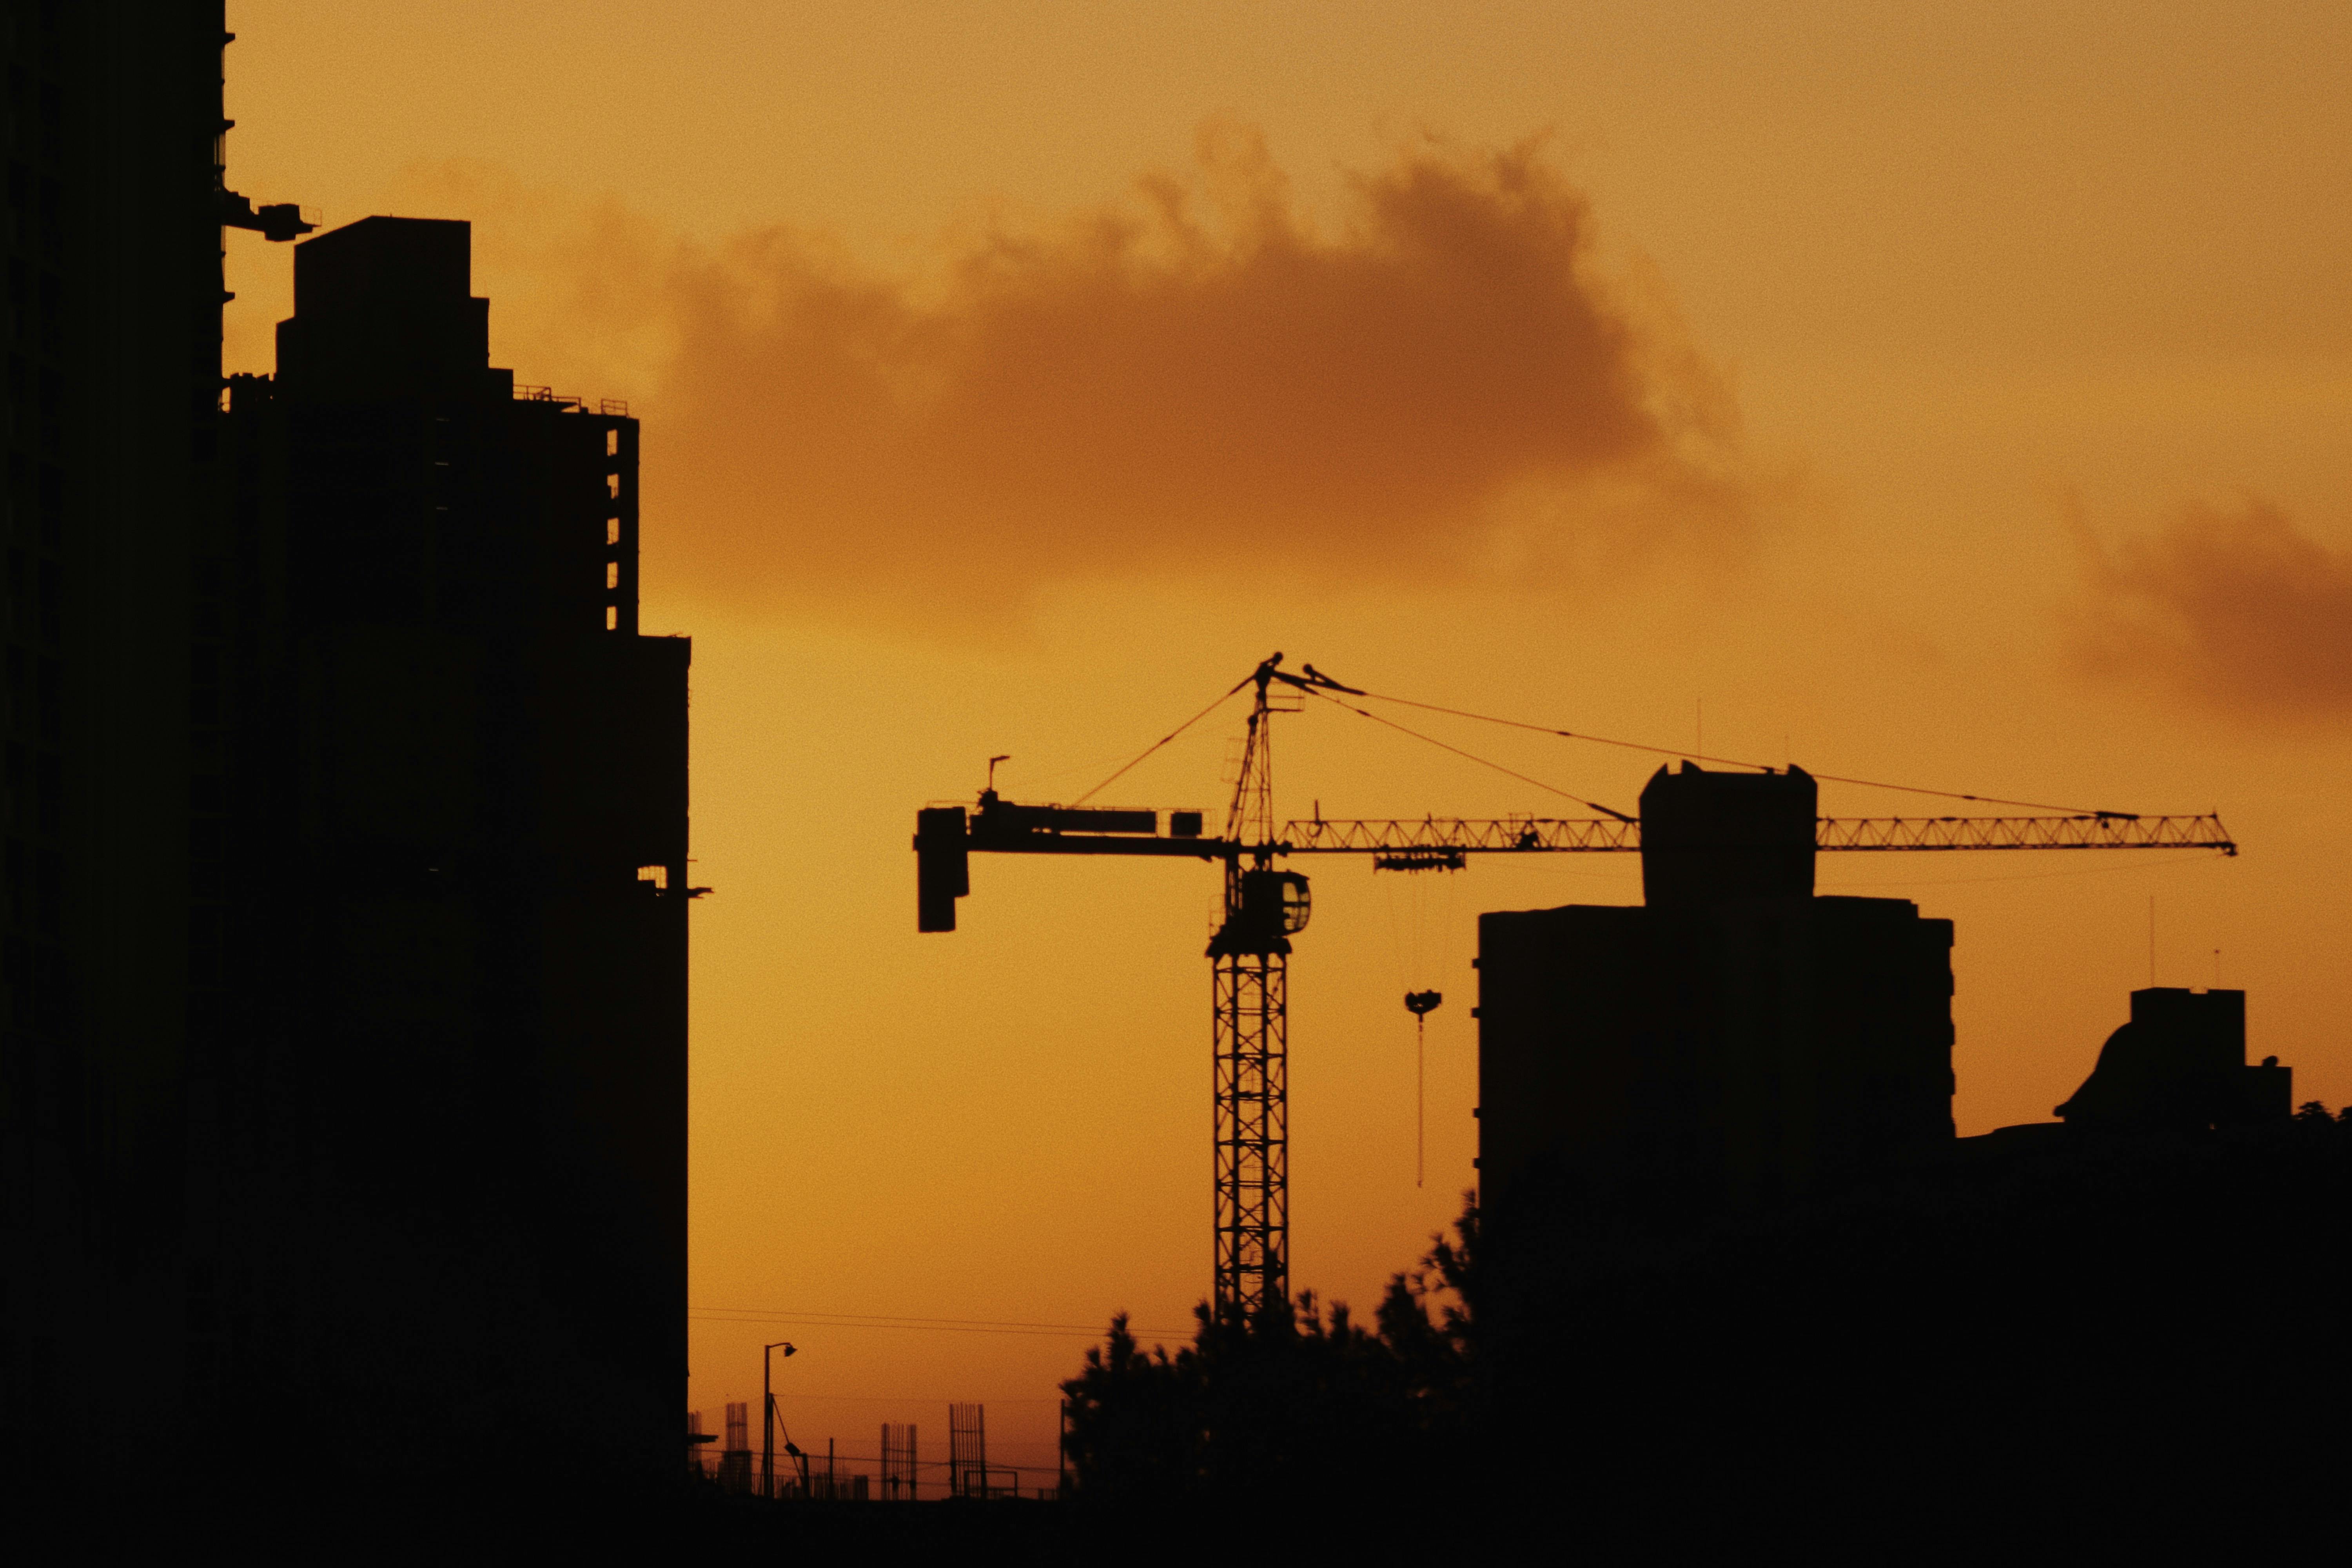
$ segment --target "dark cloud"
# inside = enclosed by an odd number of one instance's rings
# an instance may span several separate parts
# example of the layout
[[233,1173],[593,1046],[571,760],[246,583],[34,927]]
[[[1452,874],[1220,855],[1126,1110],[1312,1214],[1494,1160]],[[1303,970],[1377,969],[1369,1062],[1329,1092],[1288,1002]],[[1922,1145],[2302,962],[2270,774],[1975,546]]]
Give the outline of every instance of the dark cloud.
[[2105,549],[2078,525],[2084,561],[2083,592],[2074,610],[2075,649],[2088,665],[2105,674],[2155,685],[2215,708],[2252,717],[2339,715],[2352,708],[2352,555],[2307,538],[2277,507],[2251,499],[2234,510],[2191,505],[2167,529]]
[[1731,401],[1659,310],[1633,313],[1593,272],[1587,203],[1530,146],[1473,157],[1426,146],[1358,181],[1345,228],[1324,235],[1300,216],[1255,137],[1209,135],[1192,177],[1146,179],[1131,208],[1087,216],[1046,235],[990,236],[924,286],[879,278],[779,230],[706,251],[675,251],[652,295],[676,352],[647,405],[650,489],[664,541],[655,570],[701,595],[988,611],[1054,578],[1272,568],[1335,581],[1569,573],[1679,544],[1730,548],[1748,527]]

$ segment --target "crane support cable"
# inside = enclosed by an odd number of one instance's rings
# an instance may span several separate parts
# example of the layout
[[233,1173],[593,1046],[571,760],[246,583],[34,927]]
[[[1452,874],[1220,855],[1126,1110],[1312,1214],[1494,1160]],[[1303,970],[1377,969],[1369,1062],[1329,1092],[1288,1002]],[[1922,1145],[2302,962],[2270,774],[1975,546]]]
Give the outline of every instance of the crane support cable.
[[1638,822],[1638,818],[1563,790],[1401,724],[1342,700],[1319,689],[1301,687],[1305,690],[1339,707],[1449,752],[1625,823]]
[[1248,684],[1246,680],[1217,698],[1210,704],[1071,803],[1073,806],[1081,805],[1180,736]]
[[[1367,690],[1361,694],[1370,699],[1528,731],[1671,757],[1768,772],[1775,771],[1770,765],[1675,748],[1652,745],[1513,720]],[[1909,785],[1813,772],[1816,779],[1864,787],[2089,816],[2128,818],[2139,814],[2061,805]]]

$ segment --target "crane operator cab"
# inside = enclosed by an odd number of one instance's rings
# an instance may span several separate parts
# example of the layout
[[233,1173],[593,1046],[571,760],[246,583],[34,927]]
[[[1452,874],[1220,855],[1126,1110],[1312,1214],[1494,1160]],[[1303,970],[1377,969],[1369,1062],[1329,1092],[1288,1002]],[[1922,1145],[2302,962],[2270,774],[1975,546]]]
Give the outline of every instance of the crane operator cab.
[[1240,872],[1235,899],[1228,907],[1225,920],[1208,948],[1209,955],[1288,953],[1291,950],[1287,938],[1306,929],[1312,910],[1307,878],[1303,873],[1259,868]]

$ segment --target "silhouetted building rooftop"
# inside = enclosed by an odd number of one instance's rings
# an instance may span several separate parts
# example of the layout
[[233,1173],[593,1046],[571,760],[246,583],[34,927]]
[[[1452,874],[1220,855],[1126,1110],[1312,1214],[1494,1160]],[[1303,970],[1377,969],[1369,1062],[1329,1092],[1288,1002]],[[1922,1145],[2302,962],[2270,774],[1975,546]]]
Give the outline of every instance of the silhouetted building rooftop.
[[1951,1142],[1951,922],[1924,919],[1908,900],[1811,896],[1815,784],[1800,770],[1757,775],[1659,770],[1641,796],[1645,904],[1492,913],[1480,918],[1480,1158],[1482,1202],[1506,1212],[1515,1200],[1600,1206],[1640,1225],[1667,1224],[1885,1174]]
[[278,382],[289,394],[359,402],[414,396],[471,399],[505,397],[512,392],[512,374],[488,368],[488,300],[470,294],[470,225],[462,221],[372,216],[302,242],[295,249],[295,315],[278,326]]
[[1813,894],[1818,790],[1814,780],[1801,768],[1761,773],[1712,773],[1686,761],[1676,770],[1661,767],[1645,785],[1640,800],[1644,903],[1652,909],[1702,907],[1742,898],[1807,898]]

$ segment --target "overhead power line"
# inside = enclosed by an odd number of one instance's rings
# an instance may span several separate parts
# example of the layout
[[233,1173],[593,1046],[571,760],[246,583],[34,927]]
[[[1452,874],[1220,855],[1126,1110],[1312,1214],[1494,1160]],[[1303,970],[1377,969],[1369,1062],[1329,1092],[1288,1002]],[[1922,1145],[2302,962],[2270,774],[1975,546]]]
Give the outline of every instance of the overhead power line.
[[[764,1323],[776,1322],[812,1326],[1066,1337],[1108,1338],[1109,1325],[1089,1326],[1021,1321],[818,1312],[760,1309],[699,1308],[689,1310],[688,1318],[713,1322]],[[1193,1331],[1130,1326],[1130,1332],[1140,1338],[1189,1338]]]

